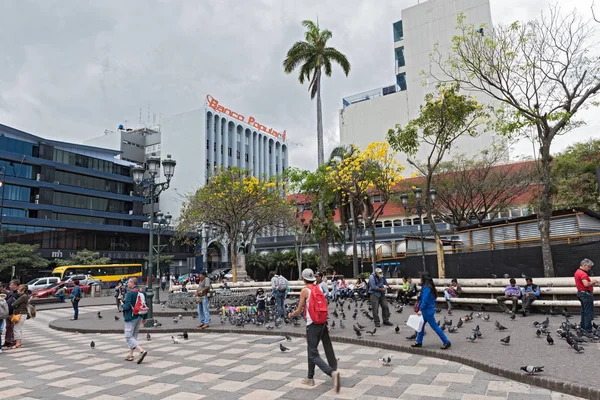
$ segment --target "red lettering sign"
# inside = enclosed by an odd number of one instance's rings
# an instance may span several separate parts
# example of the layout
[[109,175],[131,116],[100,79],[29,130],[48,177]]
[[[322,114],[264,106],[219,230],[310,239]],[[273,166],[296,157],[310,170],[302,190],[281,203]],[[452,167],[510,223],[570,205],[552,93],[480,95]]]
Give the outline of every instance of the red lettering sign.
[[254,127],[258,131],[263,132],[277,138],[280,138],[284,141],[286,141],[287,135],[285,130],[281,133],[273,129],[259,123],[256,120],[253,116],[248,117],[247,122],[245,116],[231,110],[223,106],[214,98],[210,95],[207,94],[206,99],[207,97],[208,106],[217,112],[217,113],[229,115],[231,117]]

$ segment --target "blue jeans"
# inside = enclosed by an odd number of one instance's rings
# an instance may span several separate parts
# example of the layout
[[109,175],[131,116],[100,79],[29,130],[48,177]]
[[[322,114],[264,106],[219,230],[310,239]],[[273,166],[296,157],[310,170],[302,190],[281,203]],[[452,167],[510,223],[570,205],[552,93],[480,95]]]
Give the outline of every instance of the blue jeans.
[[581,304],[581,320],[580,325],[583,330],[589,333],[593,332],[592,331],[592,322],[594,318],[594,306],[593,293],[590,291],[578,291],[577,296]]
[[5,319],[1,319],[3,320],[0,320],[0,349],[1,351],[2,339],[2,333],[4,329],[6,324],[6,320]]
[[198,315],[200,323],[203,324],[209,325],[210,323],[209,302],[209,301],[208,297],[204,296],[202,300],[198,305]]
[[450,342],[445,335],[441,329],[437,324],[435,317],[435,310],[433,309],[429,311],[422,311],[422,316],[425,322],[422,329],[417,333],[416,343],[422,344],[424,334],[426,325],[429,324],[432,328],[438,335],[444,344]]
[[61,303],[65,303],[66,296],[63,294],[57,294],[56,297],[60,299]]
[[283,318],[284,316],[284,303],[287,292],[285,291],[280,291],[276,289],[275,289],[273,293],[276,303],[277,315]]
[[74,317],[73,317],[76,321],[78,318],[78,313],[79,311],[78,306],[79,302],[78,301],[74,301],[71,299],[72,304],[74,311]]
[[452,295],[446,290],[444,290],[444,296],[447,302],[448,308],[451,309],[452,305],[450,299],[455,298],[457,297]]

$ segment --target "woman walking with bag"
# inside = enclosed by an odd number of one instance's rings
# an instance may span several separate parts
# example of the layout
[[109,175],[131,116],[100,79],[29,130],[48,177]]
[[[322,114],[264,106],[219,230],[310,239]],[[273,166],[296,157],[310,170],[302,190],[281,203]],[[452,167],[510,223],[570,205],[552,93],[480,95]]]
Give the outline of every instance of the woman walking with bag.
[[24,323],[27,318],[27,308],[29,299],[26,293],[28,286],[23,284],[17,288],[18,297],[12,305],[13,309],[12,321],[14,324],[13,332],[16,344],[8,349],[16,349],[21,347],[22,341],[22,330]]
[[422,347],[422,343],[426,324],[429,324],[438,335],[443,343],[442,350],[445,350],[451,347],[451,343],[437,324],[435,317],[436,288],[430,273],[424,272],[421,278],[421,287],[420,302],[417,314],[423,317],[424,322],[423,326],[417,335],[416,342],[410,347]]
[[81,291],[79,279],[74,281],[75,286],[71,292],[70,297],[74,311],[74,317],[69,320],[78,320],[78,308],[79,302],[81,299]]

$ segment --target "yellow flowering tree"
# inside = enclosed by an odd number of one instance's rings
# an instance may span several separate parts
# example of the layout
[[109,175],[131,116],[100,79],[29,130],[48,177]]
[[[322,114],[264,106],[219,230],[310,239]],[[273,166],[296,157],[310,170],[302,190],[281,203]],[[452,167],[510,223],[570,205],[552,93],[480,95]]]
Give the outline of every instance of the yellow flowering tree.
[[269,180],[257,179],[249,171],[235,168],[222,170],[211,177],[209,183],[188,196],[183,206],[177,228],[180,237],[186,237],[189,232],[200,231],[202,227],[208,225],[216,229],[224,244],[228,245],[232,268],[233,281],[237,282],[239,272],[245,275],[245,265],[238,265],[237,260],[239,256],[245,254],[246,249],[252,245],[257,234],[265,228],[285,228],[295,220],[292,208],[287,202],[280,189],[279,182],[274,179]]
[[[354,147],[344,156],[332,161],[327,168],[327,179],[340,194],[342,201],[342,206],[346,203],[350,205],[352,220],[357,221],[355,207],[356,203],[362,204],[360,214],[364,213],[364,219],[366,226],[370,228],[372,239],[372,248],[371,252],[373,265],[376,265],[376,243],[375,224],[382,213],[391,196],[394,185],[402,179],[401,173],[404,169],[394,158],[395,153],[391,152],[389,144],[385,142],[373,142],[363,152]],[[357,223],[353,223],[353,248],[356,253],[355,239]],[[356,262],[354,274],[358,274]],[[373,196],[377,196],[377,202],[373,201]]]
[[[483,127],[489,118],[488,108],[479,103],[475,98],[460,94],[460,88],[458,84],[439,84],[435,93],[428,93],[425,97],[425,102],[420,107],[420,114],[416,119],[412,120],[405,126],[396,125],[395,129],[390,129],[387,138],[391,146],[394,150],[403,152],[410,156],[414,156],[423,146],[425,150],[425,158],[421,167],[409,159],[408,162],[421,172],[425,178],[426,185],[424,198],[425,202],[425,211],[429,214],[433,207],[429,194],[432,187],[432,180],[437,171],[440,164],[451,148],[455,146],[459,138],[468,136],[475,137],[484,131]],[[429,224],[435,236],[438,260],[438,277],[443,278],[445,274],[443,246],[432,215],[428,215]]]

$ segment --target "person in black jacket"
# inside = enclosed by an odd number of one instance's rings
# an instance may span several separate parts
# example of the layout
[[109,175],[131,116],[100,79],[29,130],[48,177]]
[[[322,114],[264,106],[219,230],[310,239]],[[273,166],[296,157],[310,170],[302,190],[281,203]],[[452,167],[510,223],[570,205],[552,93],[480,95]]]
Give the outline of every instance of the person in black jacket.
[[13,279],[9,284],[9,293],[6,301],[9,307],[9,316],[6,321],[6,330],[5,339],[3,347],[11,347],[15,345],[14,332],[13,334],[14,324],[11,319],[13,313],[13,309],[12,305],[16,300],[19,296],[17,290],[20,284],[19,280]]

